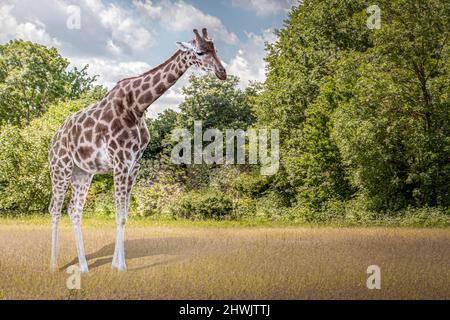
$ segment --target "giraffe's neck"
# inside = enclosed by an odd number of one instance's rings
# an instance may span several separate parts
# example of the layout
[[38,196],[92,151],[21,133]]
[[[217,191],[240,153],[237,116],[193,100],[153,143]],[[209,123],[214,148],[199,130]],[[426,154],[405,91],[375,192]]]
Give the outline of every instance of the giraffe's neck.
[[125,105],[134,109],[139,116],[143,115],[148,107],[176,83],[179,78],[186,72],[188,68],[194,64],[193,56],[192,53],[179,50],[166,61],[155,68],[137,77],[123,80],[119,82],[119,96],[125,96]]

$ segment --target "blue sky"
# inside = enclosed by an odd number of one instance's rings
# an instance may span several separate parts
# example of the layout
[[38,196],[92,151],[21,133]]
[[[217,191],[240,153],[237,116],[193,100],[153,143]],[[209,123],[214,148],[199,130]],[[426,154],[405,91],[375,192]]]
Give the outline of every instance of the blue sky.
[[[139,74],[164,61],[176,50],[175,41],[190,41],[193,37],[192,29],[207,27],[219,51],[219,55],[230,74],[235,74],[241,78],[241,86],[245,86],[251,80],[263,81],[265,77],[264,50],[264,43],[274,41],[273,29],[281,27],[289,9],[296,4],[298,0],[77,0],[0,0],[0,44],[17,37],[57,48],[75,66],[90,65],[89,74],[99,74],[98,82],[110,88],[120,79]],[[149,109],[149,115],[154,117],[157,113],[169,107],[175,109],[182,100],[181,87],[187,84],[188,73],[170,90]],[[75,22],[80,22],[79,28],[67,28],[68,21]]]

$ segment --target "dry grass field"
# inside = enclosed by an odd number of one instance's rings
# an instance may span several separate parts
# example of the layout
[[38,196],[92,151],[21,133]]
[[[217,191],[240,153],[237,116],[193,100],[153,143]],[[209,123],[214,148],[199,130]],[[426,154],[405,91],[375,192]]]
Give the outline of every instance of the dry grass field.
[[[115,235],[114,222],[98,224],[85,223],[84,236],[90,273],[82,278],[81,290],[69,291],[66,287],[67,274],[64,269],[77,262],[72,230],[66,221],[60,228],[59,258],[60,272],[51,273],[48,268],[50,252],[50,223],[20,223],[0,221],[0,299],[329,299],[450,299],[450,229],[351,228],[311,227],[238,227],[222,226],[218,223],[207,226],[145,223],[136,224],[130,223],[126,231],[126,252],[128,271],[122,274],[110,269]],[[366,285],[366,270],[369,265],[378,265],[381,269],[381,290],[367,290]]]

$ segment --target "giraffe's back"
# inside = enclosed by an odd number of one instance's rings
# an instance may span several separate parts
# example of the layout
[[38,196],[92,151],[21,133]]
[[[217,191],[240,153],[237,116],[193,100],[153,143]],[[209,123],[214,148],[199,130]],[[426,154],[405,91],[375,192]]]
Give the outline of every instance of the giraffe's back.
[[123,162],[131,164],[139,160],[149,141],[149,134],[143,118],[138,118],[131,109],[126,109],[121,101],[107,98],[69,116],[56,133],[50,150],[50,160],[61,156],[70,158],[77,167],[91,173],[107,173],[112,171],[114,162]]

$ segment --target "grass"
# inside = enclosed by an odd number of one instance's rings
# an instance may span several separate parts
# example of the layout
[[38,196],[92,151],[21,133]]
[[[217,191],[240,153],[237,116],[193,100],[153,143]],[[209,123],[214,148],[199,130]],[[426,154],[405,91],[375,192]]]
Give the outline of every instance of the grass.
[[[450,299],[450,229],[383,228],[345,228],[274,224],[206,221],[200,222],[176,221],[153,221],[146,219],[131,218],[126,228],[126,252],[128,272],[118,273],[110,268],[115,236],[114,219],[88,217],[82,224],[90,273],[82,278],[81,290],[67,290],[65,268],[77,263],[75,245],[69,221],[65,216],[60,227],[59,260],[60,271],[52,273],[48,270],[50,251],[50,225],[48,216],[0,218],[0,299],[297,299]],[[382,274],[382,290],[370,290],[366,289],[367,267],[374,264],[380,266]]]
[[[127,226],[136,227],[161,226],[178,226],[199,227],[242,228],[257,227],[278,228],[283,227],[287,228],[294,227],[317,227],[322,226],[335,227],[358,228],[362,227],[409,228],[446,228],[450,227],[450,211],[437,208],[423,208],[425,209],[407,210],[396,215],[384,214],[371,215],[364,211],[352,210],[343,214],[329,213],[330,217],[318,222],[308,222],[301,218],[293,219],[278,219],[258,218],[252,217],[247,219],[233,220],[215,220],[211,219],[194,221],[185,219],[176,219],[156,216],[152,217],[143,217],[132,213]],[[14,212],[9,213],[5,212],[0,212],[0,224],[8,225],[27,224],[40,225],[49,223],[50,218],[48,213],[34,214],[26,213],[22,214]],[[84,213],[83,220],[83,224],[89,226],[99,226],[110,225],[114,218],[113,216],[99,215],[88,214]],[[71,225],[67,214],[62,216],[61,224],[66,225]]]
[[[273,228],[284,227],[313,226],[302,222],[285,221],[283,220],[279,221],[257,220],[202,220],[194,221],[183,219],[155,219],[146,217],[132,216],[127,223],[127,227],[170,227],[209,228],[240,228],[263,227]],[[0,224],[5,225],[41,225],[50,223],[50,216],[47,214],[18,215],[13,215],[0,217]],[[114,218],[103,216],[85,216],[83,219],[83,226],[94,227],[101,227],[114,225]],[[66,215],[61,217],[60,225],[65,226],[71,226],[70,218]]]

